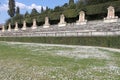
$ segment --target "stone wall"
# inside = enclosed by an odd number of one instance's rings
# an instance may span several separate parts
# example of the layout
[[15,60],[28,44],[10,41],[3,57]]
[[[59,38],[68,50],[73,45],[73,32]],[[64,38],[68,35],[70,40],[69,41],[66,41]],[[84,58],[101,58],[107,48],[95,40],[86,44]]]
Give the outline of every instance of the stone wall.
[[24,26],[20,29],[18,28],[18,24],[16,21],[15,26],[15,28],[13,29],[11,29],[11,24],[9,23],[8,31],[3,28],[4,29],[0,31],[0,36],[12,37],[13,36],[17,37],[26,36],[57,36],[55,37],[60,36],[109,36],[120,35],[120,20],[116,15],[115,17],[115,12],[114,7],[110,6],[108,9],[108,12],[107,17],[102,20],[92,21],[87,21],[85,18],[85,12],[83,11],[82,10],[79,14],[79,20],[74,23],[69,24],[65,22],[65,17],[63,13],[60,17],[60,23],[59,21],[58,25],[50,25],[49,23],[49,19],[47,16],[45,19],[45,24],[42,26],[37,26],[36,21],[36,19],[33,19],[33,24],[31,28],[29,28],[26,26],[26,22],[24,20],[23,25]]
[[88,21],[87,24],[83,25],[76,25],[76,23],[68,24],[64,27],[58,27],[58,25],[52,25],[48,28],[44,28],[41,26],[37,26],[37,29],[26,28],[26,30],[19,29],[16,31],[13,29],[10,30],[12,31],[7,31],[7,30],[3,32],[1,30],[0,35],[0,36],[4,36],[11,37],[16,36],[14,37],[29,36],[57,36],[55,37],[62,36],[111,36],[120,35],[120,19],[118,19],[118,22],[110,23],[105,23],[101,20],[95,21]]

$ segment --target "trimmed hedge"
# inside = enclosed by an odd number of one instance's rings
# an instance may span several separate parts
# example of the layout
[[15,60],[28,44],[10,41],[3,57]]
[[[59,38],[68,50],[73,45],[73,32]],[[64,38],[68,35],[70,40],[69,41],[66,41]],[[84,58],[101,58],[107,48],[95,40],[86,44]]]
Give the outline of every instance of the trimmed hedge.
[[95,5],[86,6],[84,9],[85,10],[87,15],[91,15],[100,14],[107,13],[107,9],[110,5],[111,6],[115,7],[115,11],[118,12],[120,12],[120,1],[115,1],[113,2],[109,2]]
[[75,45],[81,45],[94,46],[109,47],[116,48],[120,48],[120,36],[111,36],[107,37],[0,37],[0,41],[14,41],[23,42],[27,42],[42,43],[56,44],[60,44]]

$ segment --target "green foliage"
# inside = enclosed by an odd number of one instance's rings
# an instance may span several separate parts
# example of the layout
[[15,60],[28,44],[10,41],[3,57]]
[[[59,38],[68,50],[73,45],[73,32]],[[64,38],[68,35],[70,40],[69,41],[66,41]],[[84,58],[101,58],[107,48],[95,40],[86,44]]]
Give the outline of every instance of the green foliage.
[[74,4],[74,0],[69,0],[69,5],[73,5]]
[[64,11],[63,10],[63,14],[68,18],[76,17],[78,13],[77,13],[76,9],[68,9]]
[[[89,20],[95,20],[102,19],[106,16],[107,12],[108,5],[109,7],[110,5],[115,7],[116,12],[119,17],[120,15],[119,16],[120,10],[120,1],[118,0],[108,0],[110,1],[106,0],[80,0],[75,3],[74,4],[74,0],[70,0],[69,3],[66,3],[62,6],[57,6],[53,9],[51,9],[47,7],[46,6],[46,11],[45,9],[44,11],[42,6],[41,13],[37,13],[39,12],[35,9],[32,9],[31,13],[28,13],[28,12],[24,14],[24,19],[23,18],[22,16],[21,19],[21,20],[26,20],[26,22],[32,24],[33,19],[35,18],[37,21],[39,23],[43,23],[46,16],[48,16],[50,19],[50,23],[54,23],[57,24],[59,20],[60,16],[60,14],[64,13],[62,14],[64,14],[67,21],[68,22],[76,21],[80,11],[82,10],[85,11],[86,15],[86,18]],[[9,24],[7,23],[12,22],[14,25],[12,18],[10,19],[8,19],[6,23]],[[19,9],[15,10],[18,12],[16,13],[19,13]],[[19,17],[18,19],[20,19],[21,18],[19,16],[15,16],[18,17]],[[15,20],[17,21],[20,21],[18,20],[17,19],[17,18]],[[90,1],[94,1],[95,2],[90,2]],[[24,21],[21,21],[21,23],[22,22]],[[89,5],[88,3],[89,1]],[[104,3],[105,2],[107,3]],[[43,24],[40,24],[41,25]]]
[[9,5],[8,9],[9,7],[8,14],[11,18],[12,17],[15,15],[15,1],[13,0],[9,0],[9,4],[7,5]]
[[35,16],[39,14],[38,11],[34,8],[33,7],[31,14],[33,16]]
[[2,37],[1,36],[0,41],[14,41],[25,42],[29,42],[42,43],[57,44],[61,44],[76,45],[81,45],[94,46],[98,46],[109,47],[116,48],[120,48],[120,36],[110,36],[106,37]]

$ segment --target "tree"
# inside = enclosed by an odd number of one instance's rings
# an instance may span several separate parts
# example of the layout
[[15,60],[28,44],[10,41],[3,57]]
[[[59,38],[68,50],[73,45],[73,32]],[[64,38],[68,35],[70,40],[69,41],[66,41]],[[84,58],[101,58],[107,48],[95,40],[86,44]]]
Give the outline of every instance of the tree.
[[54,9],[55,12],[59,12],[63,11],[62,7],[58,6],[57,5]]
[[29,14],[27,10],[24,16],[26,17],[30,15]]
[[69,0],[69,5],[73,5],[74,4],[74,0]]
[[75,9],[76,8],[76,4],[74,4],[74,0],[69,0],[69,9]]
[[41,13],[45,11],[44,10],[42,6],[41,9]]
[[38,13],[38,11],[34,8],[33,7],[31,14],[32,15],[37,15]]
[[8,14],[11,18],[12,17],[15,15],[15,1],[13,0],[9,0],[8,7],[9,8],[8,10]]
[[20,8],[18,6],[16,9],[16,15],[19,15],[20,13]]

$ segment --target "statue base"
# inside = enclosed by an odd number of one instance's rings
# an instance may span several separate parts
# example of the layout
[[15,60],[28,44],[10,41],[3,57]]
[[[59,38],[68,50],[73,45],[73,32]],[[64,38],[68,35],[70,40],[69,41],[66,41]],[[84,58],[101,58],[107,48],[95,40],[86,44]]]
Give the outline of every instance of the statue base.
[[13,29],[16,31],[18,31],[18,29]]
[[115,18],[107,19],[109,18],[104,18],[104,22],[106,23],[110,23],[117,22],[118,21],[118,17],[116,16]]
[[9,33],[10,32],[12,31],[8,29]]
[[24,27],[20,30],[26,30],[26,27]]
[[43,28],[49,28],[51,26],[43,26]]
[[5,30],[2,30],[2,32],[5,32]]
[[60,23],[59,22],[58,27],[61,27],[66,26],[66,23],[61,23],[63,24]]
[[32,29],[36,29],[37,27],[36,26],[32,26]]
[[87,24],[87,19],[86,21],[82,21],[81,23],[81,21],[77,21],[76,24],[77,25],[83,25]]

